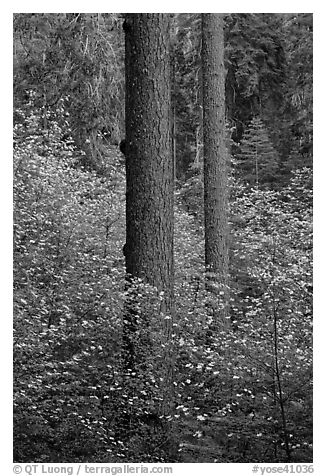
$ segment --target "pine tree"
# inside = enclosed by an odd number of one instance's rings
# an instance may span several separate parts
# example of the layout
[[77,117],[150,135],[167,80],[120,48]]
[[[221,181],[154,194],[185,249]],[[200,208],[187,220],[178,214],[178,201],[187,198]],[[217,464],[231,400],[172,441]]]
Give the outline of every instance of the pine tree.
[[227,179],[227,153],[225,133],[225,87],[223,17],[219,14],[202,14],[202,59],[203,93],[203,128],[204,150],[204,200],[205,234],[205,265],[208,272],[207,289],[220,298],[223,296],[222,303],[223,307],[220,313],[213,309],[214,317],[224,324],[228,323],[228,261],[228,202]]
[[272,184],[275,180],[278,169],[278,156],[268,136],[267,130],[259,117],[255,117],[251,121],[247,130],[244,134],[240,146],[240,151],[238,155],[238,174],[240,178],[252,186],[268,185]]
[[[124,26],[125,33],[126,97],[126,140],[125,144],[126,166],[126,244],[124,249],[126,260],[126,271],[131,280],[137,279],[156,288],[161,294],[161,313],[166,316],[162,321],[162,338],[164,342],[165,358],[164,378],[163,413],[168,412],[172,399],[169,386],[171,369],[168,357],[168,352],[171,341],[174,300],[173,229],[174,181],[170,119],[171,109],[170,98],[169,14],[127,14]],[[129,299],[125,321],[125,348],[127,363],[131,368],[139,355],[135,355],[134,336],[140,331],[137,316],[137,291],[133,293],[133,286],[129,286]]]

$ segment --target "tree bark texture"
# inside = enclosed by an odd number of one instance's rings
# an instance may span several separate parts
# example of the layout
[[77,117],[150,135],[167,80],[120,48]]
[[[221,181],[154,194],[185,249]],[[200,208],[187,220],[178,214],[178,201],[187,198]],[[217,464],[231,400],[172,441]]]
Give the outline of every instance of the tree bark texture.
[[[127,14],[124,23],[125,34],[126,98],[126,142],[125,146],[126,164],[126,239],[125,252],[127,277],[138,278],[154,287],[163,294],[161,309],[163,348],[168,349],[171,335],[174,300],[173,239],[173,209],[174,181],[171,130],[171,103],[169,43],[169,14]],[[132,335],[137,328],[137,316],[133,316],[132,306],[136,299],[131,287],[129,306],[130,313],[126,320],[128,342],[128,327],[131,345]],[[163,380],[168,384],[171,366],[166,362],[166,375]]]
[[126,270],[129,275],[143,279],[148,283],[167,293],[167,301],[171,301],[173,294],[173,171],[172,148],[170,130],[170,83],[169,60],[169,18],[167,14],[127,14],[125,27],[126,31],[126,181],[127,185],[126,196]]
[[203,129],[204,151],[204,204],[205,226],[205,262],[208,275],[207,287],[220,297],[224,308],[219,314],[223,318],[227,317],[228,311],[227,307],[228,301],[228,217],[227,152],[225,136],[225,85],[223,16],[219,14],[202,14],[202,70],[203,92]]

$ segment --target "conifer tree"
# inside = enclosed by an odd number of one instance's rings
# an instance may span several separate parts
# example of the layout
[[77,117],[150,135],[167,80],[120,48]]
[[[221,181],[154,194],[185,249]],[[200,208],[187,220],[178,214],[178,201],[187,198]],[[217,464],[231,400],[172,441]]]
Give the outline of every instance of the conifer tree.
[[213,305],[214,318],[224,325],[228,324],[228,303],[229,299],[228,290],[229,259],[228,252],[228,219],[227,154],[225,132],[225,86],[223,16],[219,14],[202,14],[202,72],[203,94],[203,130],[204,152],[204,211],[205,233],[205,262],[207,274],[207,289],[217,298],[221,298],[222,309],[217,311]]
[[247,183],[252,186],[269,185],[274,182],[278,169],[278,158],[277,153],[270,140],[266,129],[262,121],[259,117],[255,117],[251,121],[247,130],[244,134],[240,146],[240,152],[238,155],[238,176]]
[[[163,412],[168,413],[172,399],[169,385],[171,378],[172,368],[168,359],[168,352],[171,341],[174,300],[173,227],[174,181],[170,121],[171,105],[170,82],[169,31],[170,20],[168,14],[131,14],[126,14],[124,27],[125,33],[126,99],[126,140],[125,144],[126,166],[126,244],[124,249],[127,275],[132,281],[139,279],[157,289],[162,299],[160,310],[165,317],[162,321],[162,336],[165,351],[164,360],[164,380]],[[134,345],[139,327],[137,287],[130,285],[124,332],[126,360],[131,371],[137,357]],[[142,321],[146,320],[143,312]]]

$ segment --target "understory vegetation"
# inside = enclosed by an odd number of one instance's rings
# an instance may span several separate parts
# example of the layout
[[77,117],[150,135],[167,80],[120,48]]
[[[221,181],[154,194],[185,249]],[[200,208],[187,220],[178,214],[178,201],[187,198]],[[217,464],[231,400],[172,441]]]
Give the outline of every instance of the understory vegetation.
[[133,373],[124,372],[122,355],[123,309],[126,297],[123,246],[125,242],[125,187],[124,166],[117,146],[105,145],[106,161],[99,172],[83,166],[84,151],[77,147],[70,133],[66,99],[61,99],[50,112],[37,104],[31,92],[28,107],[15,109],[14,155],[14,460],[18,462],[227,462],[312,462],[312,170],[304,165],[293,169],[286,184],[278,187],[257,187],[239,179],[237,160],[232,160],[230,216],[230,325],[218,328],[210,312],[212,296],[205,290],[201,176],[199,171],[178,187],[175,196],[175,316],[172,335],[175,409],[166,417],[160,415],[163,347],[160,338],[160,296],[149,285],[139,282],[139,299],[147,304],[152,326],[139,322],[136,343],[143,357]]

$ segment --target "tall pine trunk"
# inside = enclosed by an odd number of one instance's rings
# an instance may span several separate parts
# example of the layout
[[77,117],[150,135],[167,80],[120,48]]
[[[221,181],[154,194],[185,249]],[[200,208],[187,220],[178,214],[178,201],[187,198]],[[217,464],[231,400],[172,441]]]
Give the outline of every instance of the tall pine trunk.
[[202,14],[202,71],[203,93],[203,130],[204,152],[204,205],[205,227],[205,260],[207,275],[207,290],[213,294],[213,310],[215,322],[219,321],[222,325],[228,325],[228,302],[229,298],[228,285],[228,215],[227,152],[225,136],[225,85],[223,16],[219,14]]
[[[138,318],[142,310],[136,312],[137,302],[137,292],[132,282],[136,277],[154,287],[163,295],[160,308],[162,351],[158,359],[165,363],[162,369],[164,386],[163,407],[171,403],[170,386],[172,366],[170,348],[174,300],[173,237],[173,203],[174,183],[170,117],[171,110],[169,39],[169,14],[127,14],[125,20],[126,114],[126,241],[125,249],[126,271],[129,278],[129,294],[124,331],[126,352],[132,367],[139,356],[135,355],[134,335],[139,329],[140,321],[144,326],[144,320]],[[147,320],[147,325],[150,330],[151,322]],[[158,319],[157,315],[149,318]],[[164,412],[169,412],[165,407]]]

